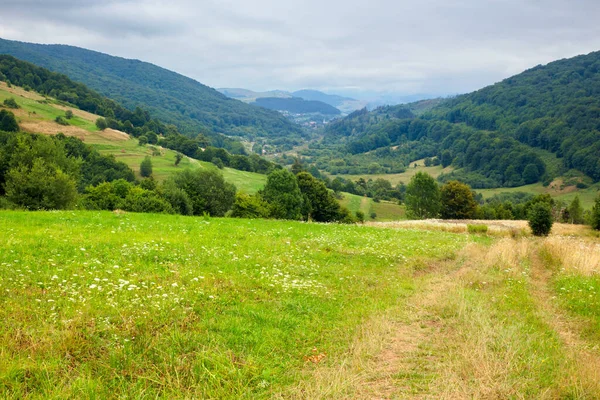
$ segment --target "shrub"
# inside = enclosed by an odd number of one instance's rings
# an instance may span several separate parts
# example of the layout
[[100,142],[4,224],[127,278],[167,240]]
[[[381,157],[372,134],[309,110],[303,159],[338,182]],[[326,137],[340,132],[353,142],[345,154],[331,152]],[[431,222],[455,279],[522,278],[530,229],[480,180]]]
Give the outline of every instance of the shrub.
[[592,228],[596,230],[600,230],[600,195],[598,195],[597,199],[596,197],[595,203],[592,210],[591,217],[591,224]]
[[108,126],[106,119],[102,118],[98,118],[95,123],[98,129],[103,130],[104,130],[109,127]]
[[175,157],[175,161],[174,165],[177,166],[179,165],[183,158],[183,154],[179,152],[177,152]]
[[358,222],[363,223],[365,219],[365,215],[362,211],[358,210],[360,211],[356,211],[356,218]]
[[192,202],[193,208],[193,214],[200,216],[207,213],[213,216],[224,216],[234,203],[236,190],[235,186],[225,181],[222,175],[219,171],[195,170],[185,169],[174,176],[173,181],[176,186],[186,192]]
[[72,119],[74,115],[72,110],[67,110],[65,113],[65,118],[68,119]]
[[147,144],[148,144],[148,138],[145,136],[143,135],[138,138],[138,144],[139,146],[143,146]]
[[7,98],[9,99],[5,99],[3,103],[6,107],[14,109],[18,109],[19,107],[14,98]]
[[153,171],[152,168],[152,162],[150,157],[146,156],[140,165],[140,175],[143,177],[149,177],[151,176]]
[[529,212],[529,225],[532,231],[535,236],[547,236],[550,232],[552,228],[553,223],[552,210],[549,204],[542,202],[538,202],[532,206]]
[[370,214],[370,218],[372,219],[376,219],[377,215],[375,212],[373,212]]
[[68,126],[69,124],[67,120],[62,116],[58,116],[55,118],[55,122],[59,124],[64,126]]
[[173,209],[169,203],[164,199],[159,197],[155,192],[146,190],[139,187],[133,187],[130,191],[126,198],[122,201],[122,209],[126,211],[148,213],[173,213]]
[[179,188],[175,185],[173,181],[166,181],[162,188],[162,195],[171,205],[174,211],[182,215],[193,215],[193,205],[191,200],[188,194],[183,190]]
[[232,208],[231,217],[240,218],[269,218],[269,205],[258,195],[253,196],[245,193],[237,193],[236,196],[235,201]]
[[0,130],[8,132],[18,132],[20,129],[14,114],[12,112],[5,110],[0,110]]
[[468,224],[467,227],[469,233],[472,234],[483,234],[487,233],[488,229],[488,225],[474,224]]
[[211,163],[212,163],[220,169],[222,169],[224,168],[224,164],[222,160],[220,158],[214,157],[213,159],[212,157]]

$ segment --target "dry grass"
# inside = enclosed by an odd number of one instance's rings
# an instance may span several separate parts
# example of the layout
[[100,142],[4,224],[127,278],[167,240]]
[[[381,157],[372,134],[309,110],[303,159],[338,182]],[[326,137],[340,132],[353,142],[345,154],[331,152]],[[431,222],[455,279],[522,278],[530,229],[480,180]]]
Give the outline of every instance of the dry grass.
[[[366,225],[377,227],[389,228],[416,229],[457,233],[468,233],[468,225],[484,225],[488,227],[487,235],[501,237],[511,237],[516,238],[524,236],[530,236],[531,232],[527,221],[519,220],[450,220],[430,219],[428,220],[408,220],[385,222],[366,222]],[[566,236],[590,236],[590,228],[583,225],[578,225],[558,223],[554,223],[552,228],[551,235]]]
[[[323,398],[362,399],[415,398],[440,399],[517,399],[600,398],[600,359],[596,353],[588,351],[584,342],[577,337],[578,323],[555,306],[549,287],[549,272],[541,262],[537,252],[551,246],[562,261],[570,254],[600,254],[600,244],[556,235],[548,238],[501,238],[489,246],[471,243],[463,249],[456,260],[437,264],[424,275],[416,274],[417,290],[406,306],[370,320],[365,324],[343,360],[331,360],[308,371],[310,378],[282,398],[319,399]],[[435,221],[426,221],[427,228],[439,230],[461,229],[453,224],[443,225]],[[418,228],[422,220],[401,227]],[[523,224],[512,222],[508,227],[518,229]]]
[[550,236],[543,241],[542,246],[543,250],[562,266],[565,271],[572,272],[586,276],[596,275],[600,274],[600,243],[596,240],[590,240],[579,237],[565,236]]
[[391,228],[412,229],[416,229],[457,233],[468,233],[468,225],[484,225],[488,227],[487,234],[493,236],[511,236],[516,237],[530,235],[530,230],[526,221],[486,220],[446,220],[430,219],[428,220],[410,220],[387,222],[367,222],[367,225],[378,227]]
[[0,89],[14,94],[21,97],[27,98],[33,100],[44,100],[43,96],[34,91],[25,91],[22,87],[13,86],[9,88],[5,82],[0,81]]

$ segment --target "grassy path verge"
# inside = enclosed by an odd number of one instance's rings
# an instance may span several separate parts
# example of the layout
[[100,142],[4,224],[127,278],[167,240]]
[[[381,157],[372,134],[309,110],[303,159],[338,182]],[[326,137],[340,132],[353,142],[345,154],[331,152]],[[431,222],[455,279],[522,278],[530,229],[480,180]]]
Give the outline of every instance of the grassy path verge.
[[516,239],[504,238],[489,245],[468,244],[456,259],[442,262],[426,262],[413,268],[416,289],[411,297],[394,309],[365,325],[365,334],[357,338],[343,366],[339,370],[323,368],[315,371],[314,387],[300,391],[307,398],[412,399],[591,399],[600,398],[598,341],[585,335],[586,323],[560,307],[553,288],[555,279],[552,261],[544,257],[542,239]]

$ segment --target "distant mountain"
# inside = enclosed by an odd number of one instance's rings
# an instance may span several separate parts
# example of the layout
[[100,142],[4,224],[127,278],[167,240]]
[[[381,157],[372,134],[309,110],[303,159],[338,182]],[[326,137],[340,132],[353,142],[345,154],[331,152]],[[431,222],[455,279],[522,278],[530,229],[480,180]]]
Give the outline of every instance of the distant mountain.
[[300,136],[302,132],[299,126],[294,124],[279,113],[260,107],[247,104],[230,98],[194,80],[160,67],[142,61],[126,59],[71,46],[61,45],[43,45],[4,40],[0,38],[0,54],[9,54],[18,58],[66,75],[119,102],[131,110],[141,105],[163,121],[177,125],[181,131],[192,135],[207,129],[226,134],[243,136],[286,137]]
[[258,98],[254,104],[270,109],[280,111],[286,111],[295,114],[304,114],[319,113],[325,115],[340,115],[342,111],[326,103],[319,101],[310,101],[297,97],[287,98],[265,97],[263,98]]
[[344,116],[354,111],[364,108],[368,103],[367,101],[357,100],[352,98],[335,95],[331,95],[315,90],[302,90],[294,92],[289,92],[281,90],[276,90],[263,92],[259,92],[238,88],[220,88],[219,91],[229,97],[243,101],[247,103],[253,103],[262,98],[300,98],[309,101],[318,101],[337,108]]
[[263,98],[289,98],[293,97],[291,93],[284,91],[280,90],[276,90],[264,92],[257,92],[246,89],[238,88],[219,88],[217,90],[226,96],[235,99],[248,103],[252,103],[256,101],[256,99]]
[[[539,181],[550,182],[556,172],[576,169],[586,174],[596,182],[600,181],[600,52],[554,62],[544,66],[538,66],[496,84],[471,93],[444,100],[438,103],[378,108],[371,112],[360,111],[327,125],[324,142],[342,145],[349,154],[387,155],[397,160],[403,157],[410,162],[421,158],[438,156],[449,161],[458,170],[447,179],[458,178],[476,187],[512,187]],[[552,163],[562,163],[557,169]]]
[[360,109],[366,106],[367,102],[337,95],[333,95],[314,90],[301,90],[292,93],[293,96],[302,98],[306,100],[319,101],[326,103],[342,111],[343,114],[347,114]]

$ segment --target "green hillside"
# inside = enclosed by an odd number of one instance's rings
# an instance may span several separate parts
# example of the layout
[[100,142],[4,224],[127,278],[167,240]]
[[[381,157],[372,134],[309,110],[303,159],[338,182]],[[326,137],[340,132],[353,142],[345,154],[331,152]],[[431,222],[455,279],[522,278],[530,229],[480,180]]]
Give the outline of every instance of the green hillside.
[[[0,105],[5,99],[13,98],[20,108],[11,111],[15,114],[21,129],[27,132],[54,135],[61,133],[78,138],[97,149],[102,154],[113,155],[117,161],[125,162],[139,177],[140,164],[146,156],[151,156],[155,179],[162,180],[173,174],[186,168],[203,168],[213,170],[218,169],[214,164],[186,157],[175,167],[176,151],[157,146],[149,145],[140,146],[137,139],[133,138],[126,133],[111,129],[100,131],[94,123],[99,116],[91,113],[80,110],[49,97],[45,97],[37,93],[14,86],[10,88],[4,82],[0,82]],[[266,181],[266,175],[238,170],[225,167],[221,171],[227,181],[234,184],[240,190],[249,193],[254,193],[263,187]],[[71,110],[74,114],[73,118],[68,120],[68,125],[62,125],[55,122],[56,117],[65,115],[66,110]]]
[[[342,120],[334,122],[327,127],[323,143],[341,158],[350,159],[360,154],[364,162],[378,162],[377,152],[384,171],[398,167],[390,164],[389,159],[395,159],[407,166],[412,161],[426,157],[436,157],[449,159],[456,171],[444,179],[458,178],[478,188],[515,187],[542,181],[548,182],[570,169],[580,170],[596,182],[600,181],[600,52],[536,67],[516,76],[473,93],[442,101],[428,111],[415,112],[408,106],[385,107],[369,112],[365,110],[354,113]],[[540,149],[560,160],[548,165],[548,159]],[[318,161],[318,151],[308,155]]]
[[165,122],[175,124],[183,133],[194,134],[207,130],[237,136],[255,135],[269,137],[288,137],[301,135],[300,128],[275,111],[268,110],[232,99],[194,80],[152,64],[113,56],[71,46],[57,45],[44,45],[11,41],[0,39],[0,54],[8,54],[54,71],[60,72],[121,103],[132,111],[138,106],[142,106]]

